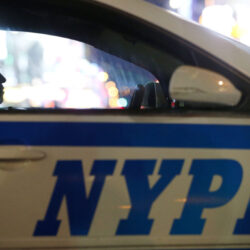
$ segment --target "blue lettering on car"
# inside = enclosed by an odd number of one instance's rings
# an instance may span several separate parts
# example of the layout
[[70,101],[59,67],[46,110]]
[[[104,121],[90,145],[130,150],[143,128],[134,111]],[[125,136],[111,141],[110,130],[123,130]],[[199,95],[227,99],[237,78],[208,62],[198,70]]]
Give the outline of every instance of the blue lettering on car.
[[53,175],[58,177],[56,185],[50,202],[47,211],[44,221],[38,221],[34,234],[34,236],[53,236],[57,235],[60,224],[60,222],[57,218],[64,196],[66,198],[68,213],[70,230],[71,236],[80,236],[88,234],[95,211],[103,188],[106,176],[112,175],[114,170],[116,161],[115,160],[105,161],[106,160],[94,162],[91,173],[95,178],[89,197],[87,198],[81,161],[58,161]]
[[[116,160],[96,160],[92,166],[91,175],[95,176],[89,196],[87,197],[85,183],[81,161],[76,160],[74,161],[58,161],[55,169],[54,176],[57,176],[57,181],[45,216],[43,220],[37,222],[34,232],[34,236],[56,236],[58,232],[61,221],[57,220],[63,198],[66,198],[67,209],[69,221],[70,233],[73,236],[84,236],[88,235],[105,182],[107,176],[112,176],[114,172],[116,164]],[[175,219],[170,232],[171,235],[187,235],[194,234],[198,235],[202,233],[206,220],[201,218],[203,209],[209,209],[223,206],[232,200],[236,194],[242,181],[242,177],[243,173],[241,165],[235,160],[220,159],[193,160],[190,172],[193,178],[185,205],[180,219]],[[173,180],[176,176],[180,175],[184,161],[183,159],[166,160],[162,160],[159,172],[160,179],[150,189],[148,176],[153,174],[155,168],[156,160],[137,160],[126,160],[121,175],[125,178],[131,202],[131,208],[127,219],[120,220],[116,231],[116,235],[149,235],[154,219],[148,219],[149,213],[154,202]],[[234,234],[249,234],[250,203],[249,202],[245,217],[237,221]],[[221,176],[222,180],[222,184],[218,190],[211,192],[209,191],[211,186],[213,177],[217,175]]]
[[[233,160],[194,160],[191,167],[190,174],[194,176],[189,192],[186,203],[184,207],[182,215],[180,219],[176,219],[174,222],[170,233],[173,235],[197,235],[201,234],[205,224],[206,219],[201,219],[201,215],[204,208],[214,208],[222,206],[226,204],[234,197],[240,186],[242,179],[242,169],[241,165],[237,162]],[[211,192],[209,191],[214,176],[218,175],[222,177],[222,183],[219,189],[215,191]]]
[[120,221],[116,234],[119,235],[146,235],[150,234],[151,228],[154,221],[147,218],[153,203],[157,198],[167,187],[170,183],[176,176],[180,174],[184,160],[163,160],[159,172],[160,178],[156,184],[150,190],[148,179],[148,175],[152,175],[153,173],[156,162],[155,160],[127,160],[122,171],[122,175],[124,175],[126,180],[129,194],[131,201],[131,209],[128,218]]
[[236,235],[250,235],[250,199],[248,205],[245,216],[243,219],[239,219],[237,222],[234,233]]

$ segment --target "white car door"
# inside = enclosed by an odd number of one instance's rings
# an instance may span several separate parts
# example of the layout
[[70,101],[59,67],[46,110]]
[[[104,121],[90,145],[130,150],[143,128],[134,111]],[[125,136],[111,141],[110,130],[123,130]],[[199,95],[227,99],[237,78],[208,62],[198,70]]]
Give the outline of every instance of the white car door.
[[[248,105],[249,79],[204,52],[182,40],[114,10],[89,2],[39,1],[37,6],[30,1],[5,1],[0,3],[2,51],[0,73],[6,77],[4,100],[1,106],[0,121],[0,248],[65,248],[69,247],[110,248],[200,248],[240,248],[249,249],[250,184],[249,179],[250,120],[247,110]],[[235,107],[213,103],[185,101],[172,99],[169,92],[170,79],[179,67],[187,65],[206,69],[229,79],[243,96]],[[189,90],[182,90],[188,95]]]

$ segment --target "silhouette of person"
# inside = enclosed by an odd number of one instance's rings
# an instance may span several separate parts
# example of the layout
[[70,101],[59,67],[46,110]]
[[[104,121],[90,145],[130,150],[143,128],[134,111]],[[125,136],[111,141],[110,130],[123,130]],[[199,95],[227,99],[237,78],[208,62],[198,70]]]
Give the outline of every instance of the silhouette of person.
[[0,73],[0,105],[3,101],[4,90],[3,83],[6,82],[6,80],[4,76]]

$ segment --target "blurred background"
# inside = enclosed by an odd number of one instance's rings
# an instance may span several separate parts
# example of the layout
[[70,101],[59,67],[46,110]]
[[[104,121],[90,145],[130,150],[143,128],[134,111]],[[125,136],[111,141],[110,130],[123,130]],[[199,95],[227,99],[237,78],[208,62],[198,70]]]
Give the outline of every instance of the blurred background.
[[144,0],[161,7],[179,14],[185,18],[198,22],[203,25],[222,34],[236,39],[246,45],[250,46],[250,0]]
[[102,109],[126,108],[128,105],[138,84],[144,84],[157,81],[156,77],[146,70],[120,58],[114,56],[82,42],[56,36],[21,31],[21,32],[5,30],[0,30],[0,71],[8,81],[4,85],[4,94],[3,98],[4,102],[0,106],[0,108],[12,107],[13,108],[47,108],[80,109],[87,109],[91,108]]

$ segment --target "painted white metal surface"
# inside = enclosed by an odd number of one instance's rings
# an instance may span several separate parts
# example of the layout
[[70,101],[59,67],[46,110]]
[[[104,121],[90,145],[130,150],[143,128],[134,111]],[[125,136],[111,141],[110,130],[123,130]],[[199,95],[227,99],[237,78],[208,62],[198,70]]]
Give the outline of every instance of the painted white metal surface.
[[[249,235],[237,235],[233,234],[237,220],[244,218],[249,200],[250,185],[249,150],[235,149],[178,148],[146,147],[127,147],[45,146],[33,146],[34,151],[43,152],[47,155],[43,160],[27,164],[12,171],[0,169],[0,193],[1,201],[0,212],[1,216],[0,237],[0,248],[13,247],[62,247],[120,247],[159,247],[163,248],[187,247],[206,247],[219,248],[234,247],[238,248],[250,246]],[[95,180],[94,176],[90,174],[95,160],[117,160],[114,173],[106,178],[90,228],[88,235],[84,236],[73,236],[70,231],[69,218],[69,209],[65,196],[61,204],[57,218],[61,223],[57,234],[53,236],[33,236],[38,221],[44,220],[59,178],[55,173],[56,165],[59,160],[64,161],[76,160],[81,161],[87,195],[89,196]],[[229,159],[239,163],[243,170],[243,177],[238,191],[231,200],[224,205],[216,208],[206,209],[202,212],[202,218],[207,220],[202,233],[198,235],[170,235],[174,220],[181,217],[194,177],[190,173],[193,161],[198,160],[210,160],[214,159],[221,160]],[[158,182],[161,176],[159,172],[163,160],[183,160],[184,162],[181,172],[160,194],[153,203],[147,218],[155,221],[148,235],[128,235],[120,236],[116,235],[117,228],[121,220],[126,220],[133,206],[127,182],[122,173],[126,160],[148,160],[157,159],[152,175],[147,176],[151,189]],[[108,123],[112,119],[112,123],[129,125],[138,124],[169,125],[180,124],[201,124],[237,126],[241,124],[250,127],[250,119],[218,118],[214,117],[201,119],[191,117],[187,119],[176,117],[153,117],[125,116],[108,117],[92,116],[42,116],[38,115],[28,116],[13,116],[3,116],[1,120],[6,122],[12,120],[24,122],[35,121],[42,124],[46,121],[82,124],[94,123],[99,124]],[[210,187],[211,192],[220,189],[223,180],[215,176]],[[55,128],[60,131],[60,124],[54,124]],[[18,161],[12,166],[19,166]],[[221,136],[216,134],[214,140]],[[231,175],[233,184],[235,176]],[[83,129],[82,133],[89,133]]]
[[93,0],[102,3],[125,12],[142,19],[176,35],[207,51],[208,52],[218,58],[235,68],[250,78],[250,48],[210,30],[195,23],[185,20],[178,16],[168,12],[160,8],[142,0]]
[[[19,133],[20,138],[14,138],[15,130],[9,131],[2,131],[0,138],[3,142],[8,138],[12,144],[0,149],[0,248],[45,248],[88,247],[92,249],[96,248],[134,249],[139,247],[143,249],[186,248],[249,248],[250,244],[249,234],[234,234],[238,221],[245,219],[250,193],[250,170],[249,166],[250,156],[249,148],[239,145],[228,147],[223,141],[223,137],[231,143],[230,138],[225,136],[236,128],[242,137],[246,137],[246,145],[250,129],[250,119],[240,117],[236,118],[196,116],[123,116],[107,115],[103,116],[79,115],[1,115],[1,125],[9,124],[17,130],[28,125],[27,135]],[[170,233],[175,220],[180,219],[187,203],[190,190],[195,178],[190,172],[195,160],[204,161],[214,160],[234,162],[243,172],[237,192],[223,205],[212,208],[203,208],[200,218],[206,220],[202,233],[195,235],[175,235]],[[195,24],[188,22],[140,0],[96,0],[141,18],[161,27],[197,45],[225,61],[249,77],[249,53],[232,42]],[[156,160],[152,174],[148,174],[145,180],[151,191],[161,178],[160,169],[164,160],[182,160],[183,164],[180,172],[167,187],[162,190],[153,202],[146,219],[154,221],[148,234],[134,235],[117,235],[117,229],[122,220],[128,219],[130,211],[134,209],[128,181],[123,174],[126,161],[141,160],[147,161]],[[89,198],[96,177],[91,173],[95,160],[112,160],[116,161],[113,173],[107,176],[99,197],[89,231],[86,235],[72,235],[70,223],[70,214],[67,198],[78,197],[78,192],[69,195],[61,189],[63,196],[62,202],[53,201],[52,197],[61,179],[55,172],[58,161],[67,162],[77,161],[82,163],[82,180],[68,178],[71,184],[80,183],[82,188],[86,187],[86,194]],[[158,133],[159,142],[166,134],[159,135],[158,129],[167,126],[176,129],[175,133],[177,137],[186,128],[194,125],[198,128],[204,126],[217,128],[220,133],[207,135],[207,129],[197,137],[195,126],[193,130],[194,136],[187,134],[181,137],[182,141],[189,140],[190,147],[184,147],[178,146],[179,140],[171,142],[177,146],[156,146],[152,145],[130,146],[119,145],[119,141],[123,136],[125,142],[130,140],[136,143],[138,134],[128,134],[126,130],[120,130],[120,137],[116,136],[114,141],[115,131],[104,131],[92,130],[92,126],[106,124],[132,127],[136,125],[142,126],[152,125],[154,129],[144,136],[153,141]],[[99,140],[101,133],[108,137],[118,145],[109,146],[109,138],[106,145],[63,145],[45,145],[44,140],[49,144],[50,140],[56,139],[55,134],[59,135],[57,139],[61,141],[76,139],[85,133],[85,139],[91,144]],[[49,235],[36,234],[38,222],[45,222],[49,204],[59,205],[59,212],[54,216],[46,218],[48,222],[61,221],[58,231]],[[13,144],[13,139],[24,139],[32,140],[31,147],[33,153],[17,151],[21,147]],[[209,192],[220,190],[223,180],[220,176],[213,176]],[[28,136],[37,124],[46,129],[45,123],[51,126],[47,134],[42,130],[36,130],[35,136],[39,141],[34,140]],[[206,140],[207,146],[198,147],[192,145],[192,141],[201,142],[203,136]],[[23,161],[28,157],[35,157],[37,161]],[[78,135],[71,126],[80,126]],[[228,174],[233,184],[237,176]],[[194,201],[200,204],[206,203],[206,199],[202,199]],[[82,203],[82,199],[74,203],[75,208]],[[213,148],[217,142],[224,145]],[[165,137],[163,144],[172,138]],[[61,129],[62,122],[68,130]],[[46,234],[50,229],[50,223],[46,230]],[[83,130],[89,123],[88,130]],[[143,183],[138,181],[138,187]],[[240,127],[247,133],[241,132]],[[1,149],[3,158],[1,163]]]
[[[160,149],[128,148],[86,148],[66,147],[62,148],[50,147],[36,147],[36,149],[46,151],[48,156],[47,160],[33,164],[17,171],[1,171],[0,192],[1,202],[0,212],[1,216],[0,239],[0,247],[52,247],[109,246],[168,246],[201,246],[210,245],[217,246],[249,244],[249,236],[234,236],[232,232],[238,219],[243,217],[247,206],[250,187],[247,177],[250,173],[248,163],[250,159],[248,150],[241,151],[229,150]],[[58,177],[52,176],[58,159],[69,160],[75,159],[82,160],[86,186],[88,196],[94,179],[90,174],[93,161],[97,159],[119,159],[113,176],[107,177],[88,236],[74,236],[70,235],[69,225],[68,208],[64,199],[61,206],[58,218],[61,222],[57,236],[34,237],[33,234],[38,220],[43,220]],[[205,209],[201,217],[207,220],[202,235],[196,235],[170,236],[170,232],[174,219],[180,218],[193,177],[189,173],[192,161],[197,158],[202,159],[214,158],[219,159],[236,159],[244,167],[245,175],[239,191],[233,200],[226,205],[216,209]],[[153,174],[149,179],[151,188],[159,179],[158,173],[162,159],[185,159],[184,167],[181,174],[161,194],[154,203],[149,215],[149,219],[153,219],[154,223],[149,235],[141,236],[117,236],[116,231],[121,219],[127,219],[131,207],[131,203],[125,178],[121,174],[124,162],[128,159],[155,159],[159,159]],[[215,178],[213,184],[215,190],[220,187],[221,180]]]

